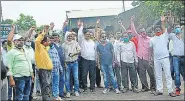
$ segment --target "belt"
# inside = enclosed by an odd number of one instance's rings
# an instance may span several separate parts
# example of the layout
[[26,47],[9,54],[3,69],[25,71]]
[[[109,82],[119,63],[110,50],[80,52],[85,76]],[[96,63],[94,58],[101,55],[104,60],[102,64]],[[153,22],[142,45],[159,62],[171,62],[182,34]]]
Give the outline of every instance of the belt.
[[185,56],[183,56],[173,55],[173,57],[184,58]]
[[67,64],[72,63],[74,63],[78,61],[76,60],[74,61],[66,61]]

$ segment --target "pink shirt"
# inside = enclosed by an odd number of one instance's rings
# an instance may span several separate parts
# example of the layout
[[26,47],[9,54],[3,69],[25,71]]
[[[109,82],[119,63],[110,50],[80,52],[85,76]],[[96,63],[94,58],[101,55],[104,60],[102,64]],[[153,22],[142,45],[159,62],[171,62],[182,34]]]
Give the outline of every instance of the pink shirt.
[[140,59],[149,60],[150,52],[150,37],[146,36],[148,37],[144,38],[140,35],[139,34],[136,38],[138,39],[138,53],[137,51],[138,54],[137,55]]
[[138,34],[132,21],[130,28],[131,26],[130,30],[131,28],[132,35],[136,36],[136,37],[138,41],[138,50],[137,55],[140,59],[149,60],[150,58],[150,37],[146,36],[148,37],[144,38],[140,35]]

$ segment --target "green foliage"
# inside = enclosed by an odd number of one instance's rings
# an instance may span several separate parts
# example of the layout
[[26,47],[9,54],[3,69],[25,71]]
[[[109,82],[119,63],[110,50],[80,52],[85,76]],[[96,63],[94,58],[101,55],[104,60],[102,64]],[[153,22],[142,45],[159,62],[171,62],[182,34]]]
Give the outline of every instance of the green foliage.
[[2,20],[1,24],[13,24],[14,21],[11,19],[4,19],[6,20]]
[[44,29],[44,25],[40,25],[42,26],[37,27],[37,33],[38,33]]
[[26,30],[24,31],[29,30],[29,28],[33,27],[31,26],[36,26],[36,20],[33,19],[33,16],[27,15],[25,15],[21,13],[19,16],[19,20],[18,18],[15,24],[18,26],[18,30]]
[[135,4],[139,4],[142,8],[141,12],[142,18],[141,16],[140,22],[144,22],[147,18],[149,18],[153,20],[159,19],[161,15],[164,15],[166,11],[171,10],[174,15],[179,18],[183,15],[181,14],[184,14],[184,5],[182,4],[182,0],[178,0],[174,1],[170,0],[169,1],[165,0],[156,0],[154,1],[143,1],[145,2],[137,1],[140,3],[133,3],[133,6],[138,6]]

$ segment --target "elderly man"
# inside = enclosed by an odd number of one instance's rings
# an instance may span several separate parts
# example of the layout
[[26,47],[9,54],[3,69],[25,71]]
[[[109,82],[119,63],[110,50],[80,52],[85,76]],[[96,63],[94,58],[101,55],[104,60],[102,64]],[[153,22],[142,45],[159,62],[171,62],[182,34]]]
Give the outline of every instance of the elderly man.
[[29,98],[31,87],[32,77],[34,77],[33,75],[33,71],[32,66],[31,59],[28,55],[27,52],[28,52],[27,50],[23,48],[24,44],[24,40],[23,37],[17,34],[13,37],[14,46],[16,46],[10,50],[7,55],[8,61],[7,61],[10,74],[10,84],[11,86],[15,86],[16,91],[15,100],[29,100]]
[[66,67],[66,88],[67,92],[66,97],[70,97],[70,91],[71,93],[70,84],[70,75],[72,71],[74,82],[74,86],[75,96],[79,96],[79,87],[78,72],[78,61],[77,63],[78,56],[80,52],[81,49],[77,41],[73,40],[73,33],[71,32],[67,32],[65,37],[65,41],[62,46],[64,49],[65,58],[65,62],[67,66]]
[[[155,92],[155,80],[153,67],[151,67],[150,62],[150,56],[151,52],[149,46],[150,48],[150,37],[148,37],[144,28],[140,29],[139,34],[137,32],[135,28],[135,26],[133,20],[133,16],[131,19],[131,34],[136,37],[136,38],[138,41],[138,50],[137,54],[138,58],[138,74],[139,74],[142,85],[143,86],[142,89],[143,92],[150,90],[152,94],[154,90]],[[149,88],[146,75],[146,71],[148,72],[150,80],[150,88]]]

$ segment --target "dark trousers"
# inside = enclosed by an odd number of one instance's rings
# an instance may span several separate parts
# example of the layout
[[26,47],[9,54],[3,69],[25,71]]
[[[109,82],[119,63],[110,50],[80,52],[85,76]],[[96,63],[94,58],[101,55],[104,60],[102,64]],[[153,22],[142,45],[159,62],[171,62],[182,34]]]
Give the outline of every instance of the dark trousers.
[[83,70],[82,73],[82,77],[83,89],[86,90],[87,90],[87,77],[89,71],[90,86],[91,91],[92,90],[95,89],[96,74],[96,64],[95,60],[87,60],[83,58],[82,62],[82,66]]
[[[139,75],[143,88],[141,89],[151,89],[155,90],[156,88],[156,83],[154,73],[153,67],[148,64],[150,63],[146,60],[145,60],[138,58],[138,69]],[[147,71],[150,79],[150,88],[149,88],[146,75],[146,71]]]
[[82,69],[83,71],[82,66],[82,57],[80,56],[78,60],[78,72],[79,78],[78,76],[79,80],[79,87],[82,88]]
[[[32,82],[31,87],[31,89],[29,99],[31,101],[33,98],[32,94],[33,95],[34,86],[34,82]],[[32,64],[33,74],[35,78],[35,66],[36,65]]]
[[52,96],[51,81],[51,70],[49,70],[39,69],[39,79],[41,88],[42,100],[52,100]]
[[129,82],[128,78],[129,80],[128,75],[128,71],[129,73],[129,75],[131,83],[132,89],[135,88],[137,88],[137,74],[136,69],[134,63],[129,63],[121,62],[121,67],[122,79],[122,83],[124,87],[124,88],[129,89]]
[[96,66],[96,84],[97,86],[101,86],[101,81],[100,68],[99,70],[98,66]]

